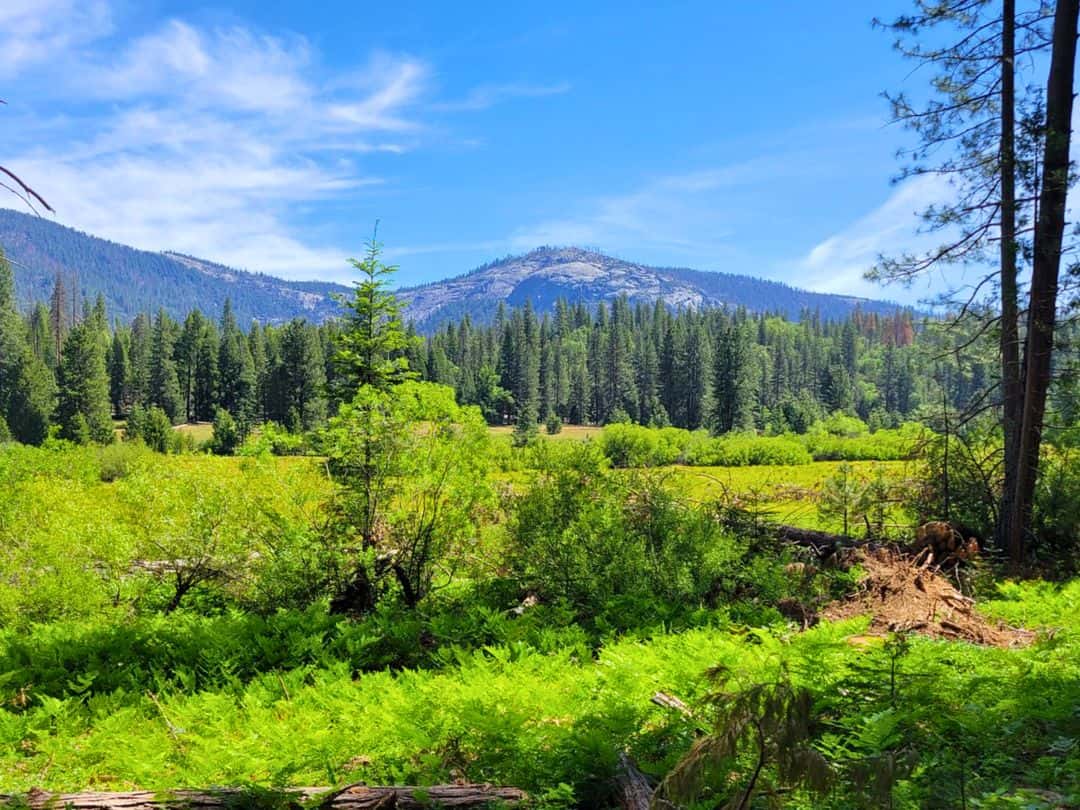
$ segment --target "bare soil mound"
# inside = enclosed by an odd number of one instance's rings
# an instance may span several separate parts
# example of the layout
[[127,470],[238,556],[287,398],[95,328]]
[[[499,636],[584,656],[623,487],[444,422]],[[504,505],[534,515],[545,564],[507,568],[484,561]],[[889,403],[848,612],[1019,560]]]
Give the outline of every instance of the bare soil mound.
[[963,595],[934,568],[891,549],[860,550],[852,561],[862,565],[867,575],[855,595],[829,604],[822,613],[825,619],[843,619],[866,615],[872,615],[871,633],[914,631],[936,638],[966,641],[977,644],[1009,648],[1030,644],[1036,635],[1028,630],[1015,629],[992,623],[975,610],[973,600]]

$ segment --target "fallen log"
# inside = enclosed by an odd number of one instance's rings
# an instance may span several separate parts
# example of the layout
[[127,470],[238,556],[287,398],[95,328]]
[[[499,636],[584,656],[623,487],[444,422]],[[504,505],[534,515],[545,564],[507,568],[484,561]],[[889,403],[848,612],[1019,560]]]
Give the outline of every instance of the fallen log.
[[841,553],[856,549],[876,549],[891,545],[880,540],[868,539],[856,539],[843,535],[781,524],[777,524],[771,529],[777,538],[782,542],[808,549],[823,562]]
[[820,560],[824,561],[840,553],[858,549],[870,551],[889,550],[897,551],[907,556],[915,556],[921,549],[916,545],[878,539],[857,539],[844,535],[779,524],[773,527],[774,535],[781,541],[808,549],[814,553]]
[[834,549],[838,547],[850,547],[860,542],[844,535],[834,534],[818,530],[806,529],[790,525],[778,524],[775,528],[776,537],[783,541],[810,548],[820,553],[826,549]]
[[[496,803],[516,805],[527,800],[527,793],[516,788],[478,784],[388,787],[377,787],[355,784],[338,790],[322,787],[297,788],[280,791],[281,807],[313,807],[322,810],[420,810],[424,808],[481,808]],[[60,794],[34,790],[22,795],[0,795],[0,807],[44,809],[59,808],[77,810],[212,810],[250,806],[268,806],[267,797],[276,794],[261,789],[221,788],[204,790],[112,792],[92,792]]]
[[683,701],[676,697],[662,691],[658,691],[651,697],[651,702],[658,706],[674,710],[686,717],[692,717],[692,710]]

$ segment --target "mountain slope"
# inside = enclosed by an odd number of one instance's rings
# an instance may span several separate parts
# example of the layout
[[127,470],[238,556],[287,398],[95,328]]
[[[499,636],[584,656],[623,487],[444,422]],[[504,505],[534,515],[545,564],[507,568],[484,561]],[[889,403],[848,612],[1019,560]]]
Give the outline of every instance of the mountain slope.
[[175,318],[183,318],[194,306],[211,315],[218,313],[228,297],[241,324],[254,319],[269,323],[283,322],[297,316],[320,322],[339,313],[340,307],[331,297],[332,293],[349,292],[347,287],[328,283],[287,281],[266,275],[241,271],[180,254],[147,252],[94,237],[45,219],[7,209],[0,209],[0,243],[14,267],[18,300],[22,303],[49,299],[57,272],[70,284],[74,279],[81,294],[93,299],[99,292],[104,295],[110,316],[128,320],[140,312],[152,312],[161,306]]
[[[110,316],[129,320],[140,312],[154,312],[160,305],[177,320],[195,307],[214,316],[228,297],[240,322],[278,323],[300,316],[318,322],[341,313],[332,295],[350,292],[350,288],[332,283],[287,281],[267,275],[242,271],[178,253],[144,251],[94,237],[45,219],[7,209],[0,209],[0,244],[14,265],[17,297],[22,304],[48,300],[58,272],[69,286],[74,279],[82,296],[104,295]],[[818,312],[825,319],[843,318],[855,308],[889,314],[898,307],[893,303],[803,291],[781,283],[740,275],[675,268],[650,267],[577,248],[544,248],[520,256],[501,259],[458,277],[397,291],[404,306],[403,315],[421,331],[431,331],[446,321],[468,315],[479,323],[491,320],[500,302],[519,307],[529,301],[538,312],[550,312],[559,298],[592,306],[625,295],[635,302],[652,303],[659,299],[673,307],[729,306],[781,313],[795,319],[804,311]]]
[[893,313],[898,304],[855,297],[816,293],[749,276],[675,268],[657,268],[625,261],[579,248],[544,248],[519,256],[502,259],[455,278],[397,291],[405,306],[405,314],[421,331],[435,329],[444,321],[468,315],[475,320],[489,321],[499,300],[518,307],[528,300],[537,311],[549,311],[559,298],[594,305],[626,294],[632,301],[651,303],[660,298],[672,307],[726,306],[781,313],[794,319],[807,309],[826,319],[842,318],[858,307],[867,312]]

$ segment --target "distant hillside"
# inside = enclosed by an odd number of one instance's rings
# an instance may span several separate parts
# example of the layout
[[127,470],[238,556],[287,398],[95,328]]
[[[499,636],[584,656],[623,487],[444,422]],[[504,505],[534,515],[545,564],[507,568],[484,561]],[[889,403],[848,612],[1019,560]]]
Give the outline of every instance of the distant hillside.
[[226,298],[230,299],[240,324],[255,319],[272,324],[300,317],[320,322],[339,313],[340,307],[330,296],[336,292],[349,292],[349,288],[331,283],[286,281],[267,275],[241,271],[180,254],[147,252],[94,237],[51,221],[9,209],[0,209],[0,244],[14,265],[17,297],[22,304],[49,298],[58,271],[65,279],[75,279],[82,294],[93,299],[100,291],[105,297],[110,315],[127,320],[142,311],[154,311],[161,305],[175,318],[182,318],[194,307],[212,315],[219,312]]
[[796,320],[803,311],[818,312],[823,319],[840,319],[858,307],[867,312],[892,313],[899,307],[895,303],[848,296],[814,293],[780,283],[742,275],[677,268],[649,267],[578,248],[542,248],[522,256],[503,258],[459,277],[398,291],[405,305],[405,314],[422,331],[429,331],[447,320],[468,316],[483,323],[491,318],[499,301],[518,307],[528,300],[537,311],[550,311],[559,298],[593,305],[625,295],[633,301],[653,302],[660,298],[672,307],[728,306],[779,313]]
[[[69,281],[75,278],[82,295],[92,298],[102,292],[111,316],[129,320],[140,312],[151,312],[162,306],[178,320],[196,307],[209,314],[217,313],[228,296],[240,322],[280,323],[299,316],[319,323],[341,312],[331,295],[351,292],[349,287],[330,283],[288,281],[264,274],[242,271],[178,253],[143,251],[88,235],[45,219],[8,209],[0,209],[0,244],[14,265],[17,297],[23,305],[49,298],[57,272]],[[676,268],[649,267],[581,249],[542,247],[522,256],[503,258],[460,276],[422,286],[398,290],[406,317],[421,331],[430,331],[447,321],[469,315],[475,322],[489,322],[500,302],[520,307],[528,300],[538,312],[551,311],[559,298],[592,306],[625,295],[633,301],[651,303],[659,299],[674,307],[730,306],[779,313],[796,320],[803,311],[818,312],[823,319],[841,319],[855,308],[887,314],[896,311],[897,304],[855,297],[815,293],[750,276]]]

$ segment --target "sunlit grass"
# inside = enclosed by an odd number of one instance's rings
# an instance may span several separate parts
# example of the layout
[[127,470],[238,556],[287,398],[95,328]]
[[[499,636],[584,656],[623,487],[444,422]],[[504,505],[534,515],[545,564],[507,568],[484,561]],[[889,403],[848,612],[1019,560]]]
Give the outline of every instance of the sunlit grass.
[[[558,434],[549,435],[541,424],[539,428],[539,436],[544,439],[563,440],[581,440],[598,438],[602,431],[601,427],[597,426],[575,425],[564,425]],[[515,429],[513,425],[504,425],[502,426],[490,426],[489,431],[492,436],[501,437],[509,437],[513,435]]]
[[213,425],[209,422],[197,422],[193,423],[185,423],[177,426],[173,429],[188,436],[198,444],[209,441],[213,435]]

